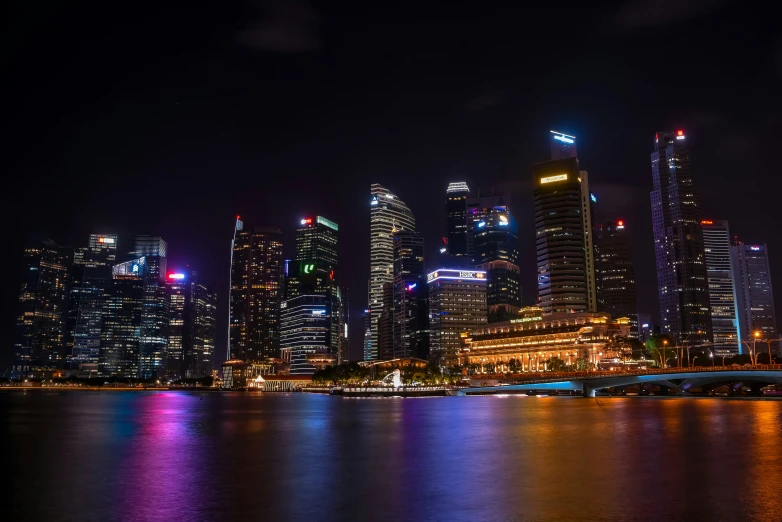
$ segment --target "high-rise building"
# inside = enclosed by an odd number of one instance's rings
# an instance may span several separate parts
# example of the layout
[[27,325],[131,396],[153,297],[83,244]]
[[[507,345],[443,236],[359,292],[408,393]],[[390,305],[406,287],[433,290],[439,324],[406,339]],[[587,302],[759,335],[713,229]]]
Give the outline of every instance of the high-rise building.
[[157,263],[147,263],[146,268],[148,277],[157,277],[158,280],[163,281],[167,272],[167,242],[158,236],[140,235],[135,235],[133,242],[134,247],[128,254],[130,258],[150,257],[154,256],[159,258]]
[[169,320],[168,341],[166,355],[166,373],[169,379],[175,380],[182,379],[185,374],[185,349],[187,294],[189,289],[185,274],[181,273],[171,273],[167,275],[166,288],[168,298]]
[[78,254],[74,259],[74,276],[70,296],[69,316],[70,320],[69,331],[72,337],[71,356],[71,367],[77,368],[86,364],[97,365],[100,348],[100,338],[102,319],[102,312],[108,290],[112,280],[112,268],[116,263],[116,255],[119,237],[115,234],[91,234],[87,248],[77,250]]
[[215,345],[217,297],[206,285],[198,281],[196,272],[192,271],[186,293],[184,350],[185,378],[200,378],[212,375]]
[[554,160],[533,165],[535,189],[534,193],[538,283],[538,304],[546,314],[561,312],[595,312],[597,307],[594,260],[593,229],[591,221],[590,196],[587,171],[580,170],[578,159],[574,158]]
[[257,362],[279,356],[280,340],[280,311],[282,300],[281,290],[283,277],[282,234],[281,230],[276,228],[257,228],[245,230],[241,221],[237,219],[234,239],[232,245],[231,288],[229,299],[230,316],[229,323],[229,359],[237,359],[249,362]]
[[371,360],[378,359],[380,355],[380,317],[383,311],[383,284],[393,282],[393,232],[404,230],[415,230],[415,219],[412,212],[405,203],[387,189],[378,184],[371,184],[370,214],[370,260],[369,305],[371,325],[369,342],[365,344],[364,360]]
[[634,267],[631,257],[628,238],[623,220],[607,220],[598,226],[596,232],[596,253],[595,264],[597,289],[598,311],[610,313],[613,318],[628,318],[630,323],[630,336],[638,339],[638,312],[636,304],[636,287]]
[[340,308],[339,313],[342,320],[342,328],[340,334],[339,348],[337,356],[337,364],[343,364],[349,362],[351,359],[349,341],[350,307],[349,293],[346,287],[340,289]]
[[661,323],[663,332],[682,342],[687,341],[690,345],[711,342],[711,317],[701,221],[699,199],[693,186],[690,153],[685,144],[685,133],[680,130],[675,132],[660,132],[655,135],[654,151],[651,155],[653,182],[651,201]]
[[447,246],[449,255],[456,260],[462,258],[466,259],[468,255],[467,226],[467,198],[469,193],[469,189],[466,182],[453,182],[448,185],[446,193],[447,237]]
[[736,303],[736,292],[734,280],[734,271],[732,266],[730,236],[728,222],[723,220],[702,220],[704,249],[711,313],[711,319],[715,356],[720,357],[729,356],[740,353],[740,338],[738,330],[738,319]]
[[291,375],[311,374],[323,367],[336,364],[337,356],[330,353],[331,339],[331,331],[330,304],[328,294],[303,294],[286,300],[282,303],[281,318],[281,336],[280,343],[282,348],[291,351],[291,360],[290,371]]
[[286,298],[288,299],[301,295],[321,294],[327,297],[330,334],[329,339],[330,343],[329,352],[337,356],[344,322],[341,312],[341,293],[338,281],[338,247],[339,227],[336,223],[322,216],[301,218],[301,224],[296,233],[296,252],[295,261],[288,263],[288,271],[286,279]]
[[379,359],[384,360],[390,360],[393,358],[394,346],[394,300],[393,283],[389,282],[383,284],[382,310],[380,315],[378,332],[379,344]]
[[557,131],[551,130],[550,135],[551,159],[556,160],[570,158],[577,158],[576,137],[562,133]]
[[139,377],[139,361],[143,308],[145,298],[144,275],[146,268],[145,258],[141,257],[134,262],[114,266],[112,281],[107,290],[103,306],[99,358],[99,371],[102,376],[127,379]]
[[479,195],[467,198],[467,234],[468,256],[472,265],[479,263],[481,261],[476,259],[475,246],[475,236],[479,229],[477,224],[484,222],[497,212],[511,212],[510,198],[508,195],[500,194],[494,194],[493,186],[490,195],[484,195],[479,191]]
[[469,332],[484,326],[487,322],[486,272],[477,270],[439,269],[427,275],[429,302],[430,330],[430,360],[441,365],[449,365],[455,363],[462,344],[462,338]]
[[30,238],[24,252],[18,308],[12,375],[16,377],[25,377],[57,368],[62,362],[64,353],[66,310],[69,280],[73,253],[48,239],[39,240]]
[[505,321],[516,316],[521,307],[521,295],[518,241],[518,226],[511,212],[504,205],[485,210],[483,220],[476,224],[473,243],[474,247],[473,257],[476,263],[475,267],[487,273],[487,301],[489,322]]
[[[759,332],[759,337],[763,339],[775,339],[779,337],[777,328],[767,244],[746,244],[737,240],[731,248],[732,265],[736,287],[737,309],[739,324],[739,334],[742,339],[751,343],[755,332]],[[779,344],[775,342],[778,355],[782,355],[779,351]]]
[[393,338],[391,358],[405,358],[409,357],[428,358],[428,312],[425,301],[426,289],[424,266],[424,239],[419,233],[412,231],[399,231],[394,234],[394,276],[392,301],[393,311]]

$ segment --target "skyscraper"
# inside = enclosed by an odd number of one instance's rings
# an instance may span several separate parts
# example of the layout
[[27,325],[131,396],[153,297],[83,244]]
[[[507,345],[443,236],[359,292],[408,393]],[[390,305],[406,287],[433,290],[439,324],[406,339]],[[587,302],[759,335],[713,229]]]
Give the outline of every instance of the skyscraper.
[[383,310],[383,284],[393,282],[393,232],[404,230],[415,230],[415,217],[405,203],[387,189],[378,184],[371,184],[370,214],[370,277],[369,284],[370,336],[369,343],[365,343],[364,360],[379,359],[379,323],[381,314]]
[[[167,243],[160,236],[137,235],[134,239],[134,248],[128,255],[137,258],[123,264],[130,267],[140,259],[144,258],[144,270],[141,274],[144,291],[144,297],[142,306],[141,333],[138,358],[139,368],[139,378],[143,379],[162,378],[166,373],[168,336],[168,308],[169,302],[165,287],[165,282],[167,270]],[[115,274],[119,268],[114,267]]]
[[330,304],[328,294],[302,294],[286,300],[282,303],[281,318],[281,347],[291,350],[291,360],[290,371],[291,375],[311,374],[323,366],[336,364],[337,354],[330,354],[331,338],[331,329]]
[[693,186],[690,154],[685,145],[685,136],[682,130],[674,132],[660,132],[655,135],[654,151],[651,155],[653,182],[651,201],[662,332],[691,345],[711,341],[711,321],[699,199]]
[[204,284],[198,281],[196,272],[192,272],[188,284],[186,296],[184,350],[185,378],[198,378],[210,376],[213,367],[213,361],[215,346],[217,296]]
[[78,258],[74,259],[74,271],[75,275],[72,286],[69,313],[72,323],[70,328],[73,339],[71,366],[77,368],[85,364],[95,365],[98,363],[103,307],[112,278],[112,268],[115,263],[118,243],[118,236],[114,234],[90,234],[88,247],[80,250]]
[[598,311],[610,313],[614,319],[625,317],[630,320],[630,336],[638,339],[638,312],[636,304],[636,287],[634,267],[631,257],[628,238],[623,220],[606,220],[597,228],[596,237],[596,258],[595,262],[597,290]]
[[580,170],[578,159],[574,158],[554,160],[533,165],[535,188],[534,196],[538,281],[538,305],[548,314],[559,312],[596,312],[596,290],[594,266],[594,251],[590,205],[590,197],[587,172]]
[[486,288],[486,273],[478,270],[439,269],[427,275],[430,323],[430,360],[441,365],[449,365],[456,362],[456,358],[461,347],[463,335],[486,325],[487,321]]
[[139,378],[139,354],[141,338],[143,306],[145,297],[144,280],[145,260],[143,257],[133,262],[114,266],[112,281],[107,290],[103,306],[99,358],[99,373],[105,377]]
[[341,309],[340,303],[341,295],[339,284],[338,249],[339,229],[338,224],[322,216],[302,218],[296,233],[296,253],[294,262],[289,262],[285,297],[289,299],[301,295],[310,295],[317,294],[326,296],[328,304],[328,315],[330,322],[329,348],[327,352],[336,355],[339,351],[340,334],[344,320],[340,313]]
[[68,281],[73,254],[67,249],[59,246],[49,239],[40,240],[29,238],[24,252],[18,308],[12,375],[22,377],[54,369],[60,364],[63,358]]
[[419,233],[411,231],[399,231],[394,234],[394,260],[393,305],[393,343],[392,358],[405,358],[409,357],[428,358],[428,311],[425,301],[426,289],[427,291],[424,269],[424,239]]
[[577,158],[576,137],[562,133],[557,131],[551,130],[550,135],[551,159],[554,160],[570,158]]
[[521,307],[520,270],[518,266],[519,251],[518,246],[518,227],[515,219],[507,207],[497,206],[485,211],[483,220],[477,223],[474,234],[474,253],[475,267],[487,273],[487,301],[489,322],[505,321],[516,316]]
[[511,211],[510,196],[503,194],[495,194],[492,186],[491,194],[487,195],[483,195],[479,190],[479,195],[473,196],[467,198],[467,234],[468,256],[472,265],[479,263],[481,261],[476,259],[475,248],[475,236],[478,230],[478,224],[485,221],[494,213],[498,211]]
[[704,248],[711,313],[711,319],[715,356],[721,357],[733,355],[740,352],[740,338],[738,330],[738,320],[736,302],[736,293],[731,256],[730,234],[727,221],[713,220],[702,220]]
[[447,246],[449,255],[456,260],[462,258],[466,260],[468,255],[467,226],[467,198],[469,193],[469,189],[466,182],[453,182],[448,185],[446,193],[447,235]]
[[172,273],[167,275],[166,288],[168,298],[169,320],[168,339],[166,357],[166,373],[169,379],[177,380],[183,378],[185,374],[185,346],[186,328],[186,306],[189,283],[185,280],[185,274],[179,273]]
[[[742,339],[751,342],[755,332],[759,332],[762,339],[774,339],[779,337],[777,328],[767,244],[746,244],[737,240],[731,250],[736,288],[739,323],[739,333]],[[779,344],[777,343],[777,355],[781,355],[779,351]]]
[[281,291],[283,275],[282,236],[281,230],[276,228],[265,228],[243,229],[242,222],[237,219],[232,251],[229,333],[229,358],[239,359],[249,362],[255,362],[279,356],[280,310],[282,299]]

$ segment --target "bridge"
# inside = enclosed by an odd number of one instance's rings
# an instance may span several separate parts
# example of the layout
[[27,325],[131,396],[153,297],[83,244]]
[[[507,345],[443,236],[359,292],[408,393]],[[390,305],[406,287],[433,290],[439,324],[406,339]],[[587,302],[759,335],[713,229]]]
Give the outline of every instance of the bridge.
[[761,388],[773,384],[782,384],[782,365],[758,365],[750,367],[720,367],[674,368],[659,370],[574,372],[549,374],[545,373],[527,374],[517,378],[501,376],[497,379],[484,379],[484,381],[497,381],[496,385],[472,387],[459,390],[459,395],[481,395],[525,391],[529,392],[542,391],[562,391],[581,392],[584,397],[595,397],[596,392],[603,389],[630,386],[657,385],[672,389],[678,394],[688,394],[691,389],[698,388],[707,391],[726,385],[734,389],[748,387],[754,392],[759,393]]

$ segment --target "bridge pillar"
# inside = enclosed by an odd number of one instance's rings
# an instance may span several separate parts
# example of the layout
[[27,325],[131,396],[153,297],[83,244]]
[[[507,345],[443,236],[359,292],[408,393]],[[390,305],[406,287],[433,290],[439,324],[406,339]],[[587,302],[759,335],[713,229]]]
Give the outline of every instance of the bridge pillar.
[[584,381],[582,381],[581,384],[582,387],[583,397],[589,397],[594,398],[596,395],[596,389],[591,387]]

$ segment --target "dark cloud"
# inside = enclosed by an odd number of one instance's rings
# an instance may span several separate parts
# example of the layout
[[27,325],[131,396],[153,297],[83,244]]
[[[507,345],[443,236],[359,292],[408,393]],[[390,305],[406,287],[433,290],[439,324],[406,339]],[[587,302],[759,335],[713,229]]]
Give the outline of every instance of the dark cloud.
[[631,29],[646,26],[659,26],[691,19],[708,14],[731,2],[731,0],[636,0],[627,3],[621,7],[615,16],[616,24],[625,29]]
[[319,36],[319,16],[313,7],[305,0],[278,0],[271,2],[267,2],[261,5],[261,10],[265,13],[262,18],[251,23],[237,35],[238,42],[260,51],[290,54],[310,52],[318,49],[322,46]]

